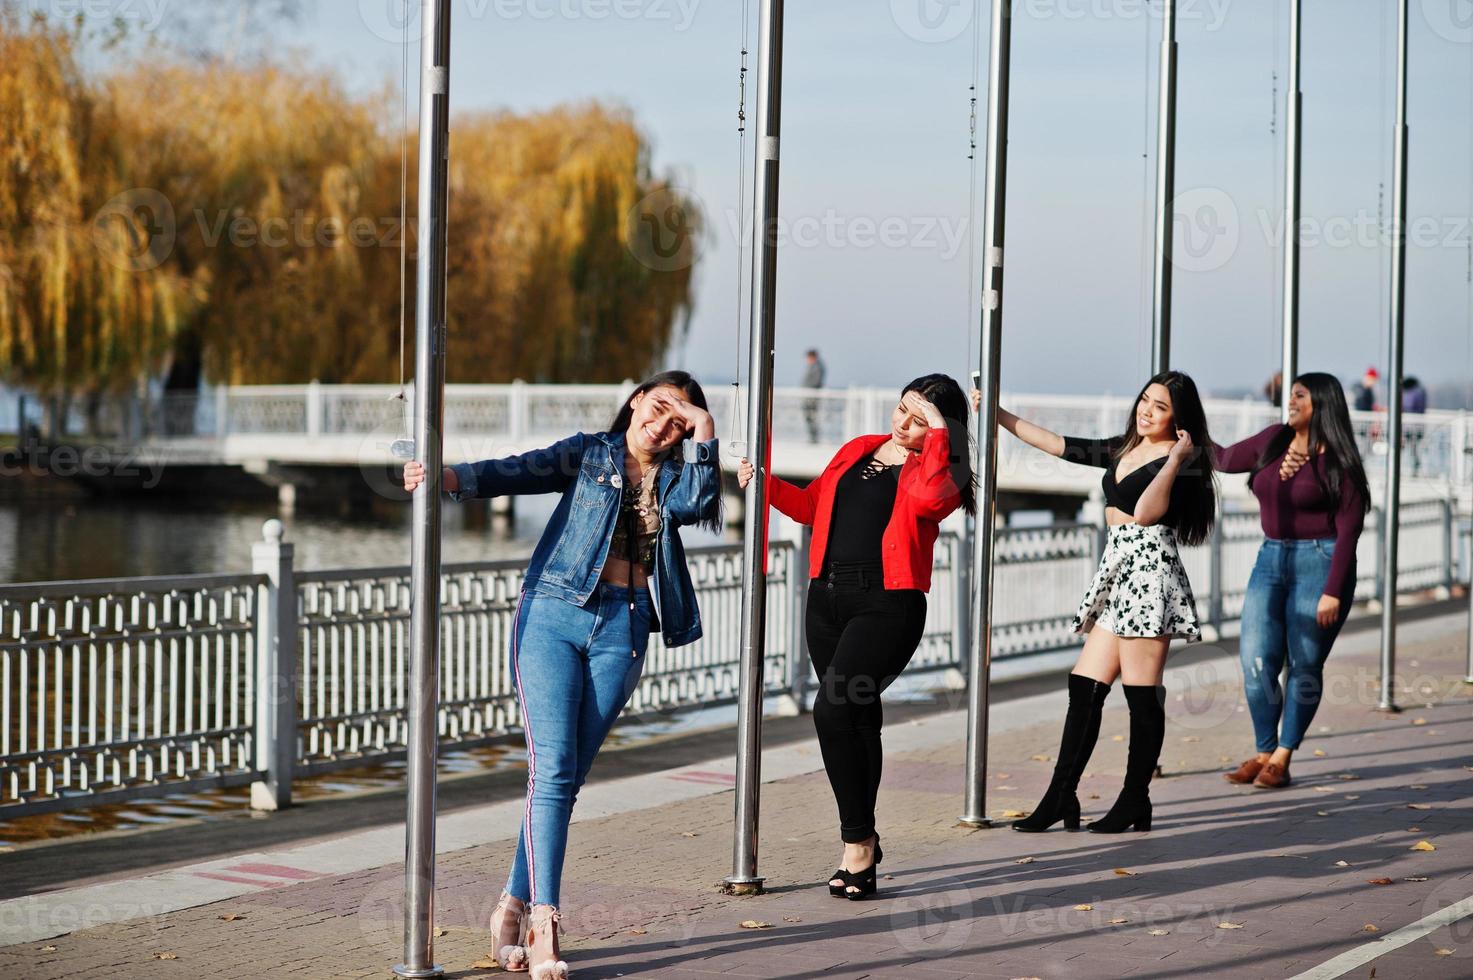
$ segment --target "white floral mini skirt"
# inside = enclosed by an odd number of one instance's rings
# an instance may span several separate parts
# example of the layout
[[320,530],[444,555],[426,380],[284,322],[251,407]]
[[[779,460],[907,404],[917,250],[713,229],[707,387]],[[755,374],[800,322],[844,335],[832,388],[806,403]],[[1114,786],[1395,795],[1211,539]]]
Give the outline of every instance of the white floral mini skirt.
[[1202,638],[1190,582],[1180,558],[1175,530],[1161,525],[1144,526],[1131,523],[1111,527],[1099,568],[1084,596],[1072,625],[1075,633],[1088,633],[1096,624],[1117,636],[1132,638],[1169,636],[1195,642]]

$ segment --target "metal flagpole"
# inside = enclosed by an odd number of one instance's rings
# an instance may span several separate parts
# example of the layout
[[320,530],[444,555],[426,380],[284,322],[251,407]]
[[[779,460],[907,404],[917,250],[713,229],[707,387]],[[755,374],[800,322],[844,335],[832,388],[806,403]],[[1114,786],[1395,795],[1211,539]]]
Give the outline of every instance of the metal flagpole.
[[1163,36],[1159,70],[1160,80],[1158,114],[1155,269],[1154,284],[1152,359],[1152,373],[1165,372],[1170,365],[1173,233],[1173,201],[1175,193],[1176,77],[1177,52],[1175,0],[1163,0]]
[[446,332],[446,239],[450,24],[450,0],[422,0],[418,210],[419,258],[416,271],[416,365],[414,403],[416,455],[425,468],[425,480],[413,496],[411,652],[409,687],[404,962],[392,968],[397,976],[409,978],[439,977],[444,970],[433,962],[433,933],[439,635],[443,400]]
[[972,604],[968,683],[968,732],[964,810],[960,822],[975,826],[991,825],[986,813],[986,787],[992,618],[993,557],[997,507],[997,428],[1003,312],[1004,246],[1011,20],[1011,0],[993,0],[992,11],[987,118],[984,199],[984,285],[981,308],[979,367],[982,397],[973,463],[979,482],[972,564]]
[[1383,512],[1383,546],[1385,559],[1383,577],[1381,648],[1381,695],[1379,711],[1396,711],[1393,682],[1396,636],[1396,601],[1398,593],[1399,517],[1403,427],[1401,389],[1404,374],[1403,347],[1405,316],[1406,228],[1408,129],[1406,116],[1407,96],[1408,0],[1400,0],[1398,20],[1398,54],[1393,182],[1391,297],[1386,436],[1388,440],[1386,488]]
[[[758,875],[758,836],[766,601],[765,574],[768,523],[766,479],[770,463],[773,358],[774,354],[783,27],[784,0],[764,0],[759,20],[758,67],[757,146],[754,183],[753,264],[749,375],[750,394],[746,436],[749,455],[757,473],[747,490],[744,531],[742,616],[741,620],[733,873],[725,880],[725,889],[734,894],[760,894],[764,879]],[[795,569],[793,574],[806,574],[806,569]]]
[[1290,0],[1290,51],[1286,140],[1287,161],[1284,224],[1285,253],[1283,312],[1283,354],[1281,392],[1281,419],[1287,424],[1290,389],[1298,372],[1299,348],[1300,223],[1301,211],[1301,127],[1302,95],[1300,81],[1301,43],[1301,14],[1302,0]]

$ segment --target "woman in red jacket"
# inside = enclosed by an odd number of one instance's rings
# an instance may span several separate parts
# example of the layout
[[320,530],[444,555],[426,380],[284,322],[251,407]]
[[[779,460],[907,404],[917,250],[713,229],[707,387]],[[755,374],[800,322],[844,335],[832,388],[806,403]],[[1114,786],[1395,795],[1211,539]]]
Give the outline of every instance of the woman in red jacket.
[[[809,654],[820,682],[813,713],[823,759],[839,811],[844,852],[842,863],[828,883],[832,895],[858,901],[876,891],[876,865],[883,859],[874,819],[882,765],[881,731],[883,719],[880,695],[906,667],[923,635],[934,548],[941,520],[959,507],[975,512],[975,482],[970,466],[966,395],[951,377],[933,373],[907,384],[894,410],[890,433],[860,436],[842,447],[822,473],[803,490],[769,475],[767,492],[772,506],[799,523],[813,526],[806,631]],[[743,460],[738,479],[744,489],[754,474],[750,462]]]

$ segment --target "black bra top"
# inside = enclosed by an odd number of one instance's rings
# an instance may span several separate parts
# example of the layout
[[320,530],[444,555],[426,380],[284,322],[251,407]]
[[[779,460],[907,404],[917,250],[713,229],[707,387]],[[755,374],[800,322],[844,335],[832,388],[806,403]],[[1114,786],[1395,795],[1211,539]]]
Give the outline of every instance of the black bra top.
[[[1167,462],[1168,456],[1162,456],[1138,467],[1121,481],[1117,481],[1116,474],[1118,463],[1117,454],[1124,444],[1120,437],[1108,439],[1092,439],[1064,436],[1065,449],[1062,457],[1065,461],[1106,469],[1102,484],[1106,504],[1133,516],[1139,500]],[[1158,523],[1175,528],[1179,489],[1182,485],[1179,481],[1173,484],[1171,498],[1167,513]]]

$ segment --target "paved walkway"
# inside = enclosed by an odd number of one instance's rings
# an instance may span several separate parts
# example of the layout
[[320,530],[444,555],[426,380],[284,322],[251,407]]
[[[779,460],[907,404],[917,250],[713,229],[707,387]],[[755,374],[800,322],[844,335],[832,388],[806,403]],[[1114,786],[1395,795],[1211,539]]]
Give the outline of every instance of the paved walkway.
[[[578,977],[1122,977],[1473,977],[1473,822],[1470,818],[1470,687],[1462,682],[1466,619],[1449,614],[1401,627],[1399,715],[1377,714],[1375,632],[1346,635],[1331,662],[1326,702],[1294,770],[1295,787],[1275,792],[1232,787],[1219,776],[1252,750],[1234,659],[1226,656],[1170,672],[1165,777],[1155,782],[1156,828],[1149,835],[1019,834],[959,827],[964,717],[958,710],[891,726],[880,816],[888,859],[880,897],[864,904],[831,899],[820,885],[839,855],[833,807],[812,741],[782,746],[765,756],[761,866],[769,891],[756,899],[724,897],[717,887],[731,860],[730,758],[591,785],[579,806],[564,888],[568,955]],[[400,955],[402,829],[356,832],[132,878],[126,876],[0,903],[0,975],[38,980],[54,977],[382,977]],[[489,976],[484,922],[506,872],[519,806],[503,803],[458,812],[441,820],[436,955],[451,977]],[[1056,692],[1000,705],[994,716],[988,808],[998,818],[1029,808],[1048,781],[1064,698]],[[1117,691],[1108,708],[1100,747],[1081,791],[1088,811],[1103,812],[1119,787],[1127,713]]]

